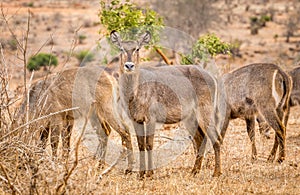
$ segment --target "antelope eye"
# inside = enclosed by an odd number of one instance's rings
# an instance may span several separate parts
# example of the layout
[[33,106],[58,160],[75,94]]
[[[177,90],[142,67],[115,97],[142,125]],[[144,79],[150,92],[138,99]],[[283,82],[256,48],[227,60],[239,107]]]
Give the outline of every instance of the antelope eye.
[[134,50],[134,52],[138,52],[140,48],[137,46]]
[[124,53],[126,53],[125,49],[123,48],[124,47],[120,48],[120,51]]

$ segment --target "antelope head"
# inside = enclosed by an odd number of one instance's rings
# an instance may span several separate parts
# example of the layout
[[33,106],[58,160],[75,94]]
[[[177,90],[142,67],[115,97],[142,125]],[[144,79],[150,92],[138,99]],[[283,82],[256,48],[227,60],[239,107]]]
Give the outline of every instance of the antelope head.
[[110,35],[111,42],[120,49],[121,53],[120,58],[121,62],[120,69],[121,73],[131,73],[135,72],[136,68],[138,68],[139,62],[139,51],[142,47],[143,45],[147,45],[150,41],[151,40],[151,36],[149,32],[148,31],[139,38],[139,40],[135,41],[123,41],[120,36],[116,31],[112,31]]

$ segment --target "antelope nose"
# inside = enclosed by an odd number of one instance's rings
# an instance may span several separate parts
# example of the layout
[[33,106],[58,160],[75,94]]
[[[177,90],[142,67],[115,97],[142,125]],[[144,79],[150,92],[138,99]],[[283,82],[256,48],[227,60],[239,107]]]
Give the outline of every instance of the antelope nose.
[[127,62],[124,64],[125,70],[129,71],[133,71],[135,67],[135,64],[132,62]]

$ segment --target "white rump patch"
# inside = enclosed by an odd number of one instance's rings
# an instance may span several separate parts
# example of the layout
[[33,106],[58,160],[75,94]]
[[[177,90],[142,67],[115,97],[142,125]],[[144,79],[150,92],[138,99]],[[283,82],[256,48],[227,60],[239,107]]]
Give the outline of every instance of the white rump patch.
[[276,82],[275,84],[276,80],[276,77],[278,70],[275,70],[274,75],[273,73],[272,88],[272,96],[274,97],[276,106],[278,106],[280,102],[281,99],[278,94],[276,90]]

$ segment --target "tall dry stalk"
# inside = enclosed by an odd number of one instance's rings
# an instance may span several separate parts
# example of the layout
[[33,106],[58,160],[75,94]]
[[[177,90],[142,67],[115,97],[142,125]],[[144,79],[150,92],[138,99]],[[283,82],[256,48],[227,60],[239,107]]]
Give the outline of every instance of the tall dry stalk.
[[[16,122],[15,102],[19,99],[11,95],[13,94],[9,87],[11,75],[9,73],[9,68],[6,62],[4,49],[0,43],[0,121],[0,192],[15,194],[46,194],[58,192],[65,192],[67,191],[71,175],[75,171],[80,160],[78,152],[81,141],[81,137],[75,144],[75,160],[70,160],[66,161],[62,159],[54,159],[46,152],[41,148],[37,146],[35,142],[37,138],[36,135],[40,131],[38,125],[40,121],[49,119],[53,116],[64,112],[71,111],[78,108],[71,108],[62,110],[46,115],[38,115],[31,118],[30,113],[35,111],[29,109],[29,99],[30,87],[33,77],[33,73],[28,81],[26,68],[29,48],[29,41],[31,13],[28,9],[26,28],[20,39],[16,33],[16,30],[10,26],[10,19],[5,12],[1,5],[1,15],[5,26],[14,40],[16,41],[18,52],[22,54],[14,56],[23,63],[23,84],[26,103],[24,121],[20,124]],[[64,63],[66,65],[76,46],[75,38],[71,45],[69,55]],[[37,113],[41,113],[42,107],[37,107]],[[64,181],[57,185],[57,181]],[[18,116],[17,120],[24,117]],[[44,43],[42,47],[46,45]],[[38,52],[42,49],[40,48]]]
[[[4,12],[3,6],[1,4],[1,12],[2,18],[4,22],[6,27],[9,31],[14,40],[16,41],[17,45],[18,48],[21,53],[21,57],[18,56],[19,60],[21,60],[23,63],[23,76],[24,90],[26,95],[28,91],[27,80],[27,73],[26,68],[27,64],[28,52],[27,53],[28,45],[28,41],[30,30],[30,24],[31,12],[28,8],[27,22],[27,26],[25,34],[22,38],[23,39],[19,40],[13,29],[11,27],[9,23],[9,19]],[[29,116],[28,112],[29,110],[29,102],[27,102],[28,104],[26,108],[26,122],[28,122]],[[28,129],[25,130],[28,131]]]

